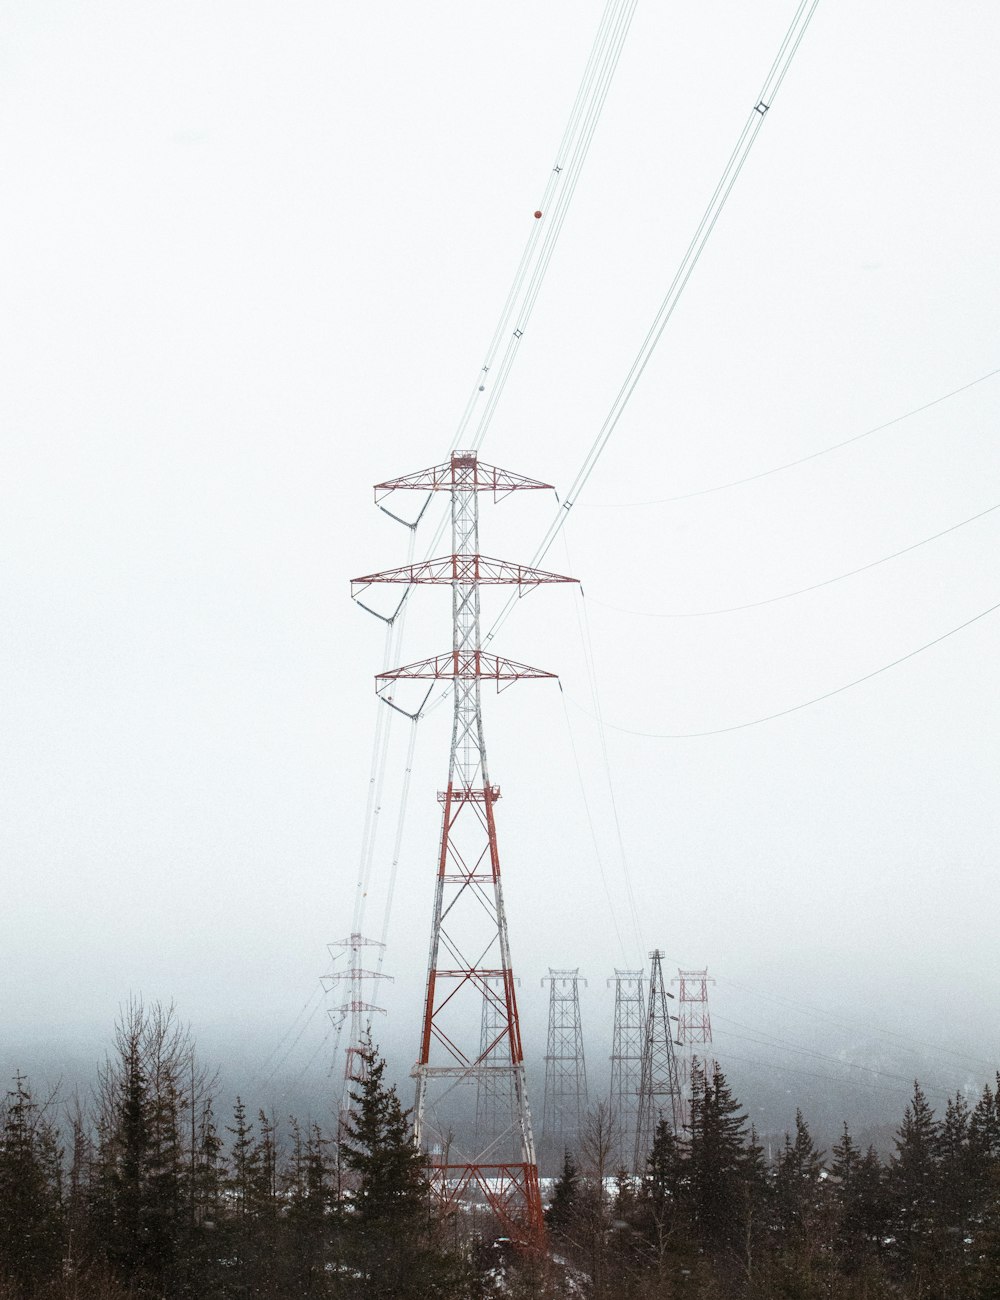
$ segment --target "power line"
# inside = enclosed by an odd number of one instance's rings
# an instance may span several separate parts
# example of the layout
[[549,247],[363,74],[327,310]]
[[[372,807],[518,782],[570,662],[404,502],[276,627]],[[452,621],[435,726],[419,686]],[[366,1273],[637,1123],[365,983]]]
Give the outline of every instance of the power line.
[[690,492],[667,497],[634,502],[618,502],[586,503],[585,508],[598,509],[614,509],[675,503],[719,492],[756,481],[812,461],[890,428],[914,416],[924,412],[1000,374],[999,367],[967,383],[881,424],[837,443],[796,459],[748,476]]
[[[789,1074],[804,1077],[814,1078],[828,1084],[835,1083],[843,1087],[851,1088],[868,1093],[877,1092],[894,1097],[905,1095],[900,1088],[891,1085],[886,1089],[879,1088],[874,1084],[867,1084],[847,1078],[838,1079],[830,1074],[783,1065],[778,1065],[771,1059],[764,1061],[740,1056],[725,1051],[718,1054],[724,1056],[727,1061],[733,1061],[765,1071],[772,1083],[777,1072],[783,1075]],[[949,1099],[949,1095],[936,1089],[925,1089],[925,1094],[944,1102]]]
[[793,591],[761,600],[733,606],[698,611],[664,612],[629,609],[607,603],[590,597],[591,602],[616,612],[641,617],[664,619],[685,619],[717,616],[759,608],[818,590],[870,570],[882,564],[918,549],[985,517],[1000,508],[1000,502],[974,515],[919,541],[878,559],[841,574]]
[[[606,735],[603,727],[599,727],[601,750],[610,805],[612,813],[625,888],[625,893],[638,956],[646,951],[639,912],[632,885],[631,876],[611,767]],[[583,647],[593,707],[599,720],[603,716],[592,640],[587,613],[586,602],[577,606],[577,622]],[[563,539],[569,570],[573,568],[569,553],[568,543],[564,533]]]
[[794,999],[756,989],[725,976],[718,976],[718,982],[758,998],[789,1008],[811,1019],[822,1019],[835,1026],[855,1032],[862,1031],[877,1038],[898,1040],[896,1045],[917,1055],[917,1047],[933,1054],[947,1056],[993,1070],[997,1066],[986,1058],[976,1056],[922,1040],[876,1025],[872,1025],[835,1016],[823,1009],[800,999]]
[[[534,565],[540,564],[561,531],[569,514],[602,455],[668,323],[716,225],[815,11],[819,0],[801,0],[760,92],[693,236],[634,360],[567,494],[532,559]],[[488,644],[515,604],[513,598],[503,607],[486,638]]]
[[[906,1084],[913,1083],[910,1077],[856,1062],[846,1061],[802,1044],[798,1044],[775,1035],[766,1034],[755,1036],[750,1036],[723,1029],[722,1034],[766,1047],[779,1046],[789,1052],[831,1062],[845,1069],[858,1071],[880,1078],[889,1079]],[[753,1028],[716,1014],[713,1018],[713,1022],[729,1023],[744,1029]]]
[[831,698],[884,673],[946,640],[1000,609],[998,602],[959,625],[898,658],[862,676],[813,698],[762,717],[724,727],[684,733],[654,732],[630,728],[608,722],[602,718],[598,718],[582,705],[568,697],[577,709],[597,721],[600,725],[625,734],[654,739],[690,739],[714,736],[742,730],[784,717]]

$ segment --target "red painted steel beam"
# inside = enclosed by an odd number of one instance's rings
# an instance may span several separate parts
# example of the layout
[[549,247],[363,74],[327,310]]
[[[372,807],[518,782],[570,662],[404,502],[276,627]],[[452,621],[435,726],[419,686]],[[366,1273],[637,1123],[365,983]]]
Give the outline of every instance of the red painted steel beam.
[[491,491],[498,497],[515,490],[538,489],[553,490],[553,485],[528,478],[478,460],[475,453],[456,452],[448,462],[374,485],[376,503],[395,490],[451,491],[455,488],[468,491]]
[[486,585],[516,585],[520,587],[532,587],[545,583],[578,583],[578,579],[534,568],[530,566],[476,554],[454,554],[359,577],[351,580],[352,598],[369,585],[380,583],[415,584],[419,583],[445,585],[456,582]]

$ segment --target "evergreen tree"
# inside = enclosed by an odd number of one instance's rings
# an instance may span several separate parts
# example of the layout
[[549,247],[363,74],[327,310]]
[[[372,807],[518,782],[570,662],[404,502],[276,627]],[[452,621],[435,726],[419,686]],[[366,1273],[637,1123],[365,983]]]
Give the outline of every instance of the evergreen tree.
[[[190,1033],[178,1023],[173,1008],[154,1004],[148,1009],[136,998],[127,1004],[115,1028],[114,1050],[99,1072],[96,1117],[96,1146],[88,1188],[88,1244],[91,1260],[104,1261],[124,1283],[175,1292],[191,1247],[197,1161],[194,1109],[198,1097],[207,1098],[209,1084],[196,1067]],[[184,1150],[184,1131],[190,1132],[190,1151]]]
[[354,1105],[347,1120],[340,1150],[344,1166],[357,1177],[357,1188],[344,1224],[347,1262],[358,1282],[354,1293],[366,1300],[420,1300],[445,1294],[450,1262],[432,1240],[428,1187],[424,1171],[424,1158],[415,1146],[407,1112],[401,1107],[394,1087],[384,1084],[386,1064],[369,1042],[361,1053],[362,1076],[351,1096]]
[[904,1276],[911,1276],[918,1286],[925,1286],[933,1273],[940,1232],[940,1182],[939,1178],[940,1126],[919,1084],[915,1083],[912,1101],[908,1105],[895,1140],[896,1151],[889,1168],[888,1185],[892,1211],[892,1227],[896,1268]]
[[819,1178],[822,1167],[822,1154],[816,1148],[801,1110],[797,1110],[795,1120],[796,1128],[794,1141],[787,1133],[784,1148],[778,1160],[775,1183],[778,1207],[781,1214],[784,1231],[801,1237],[808,1232],[818,1207]]
[[291,1117],[292,1150],[290,1162],[284,1174],[286,1211],[282,1232],[286,1239],[284,1253],[287,1261],[285,1285],[296,1296],[325,1295],[325,1269],[327,1255],[330,1203],[329,1173],[326,1149],[329,1144],[318,1125],[313,1124],[305,1134],[297,1120]]
[[752,1285],[760,1265],[766,1255],[768,1231],[774,1216],[772,1179],[764,1150],[758,1139],[755,1127],[751,1126],[750,1135],[743,1153],[740,1173],[742,1204],[739,1218],[740,1234],[736,1252],[748,1281]]
[[35,1102],[25,1076],[15,1075],[15,1088],[7,1093],[6,1102],[0,1110],[0,1280],[6,1280],[16,1296],[31,1296],[58,1271],[61,1255],[62,1217],[61,1194],[61,1156],[57,1134],[46,1118],[46,1108]]
[[564,1150],[564,1160],[562,1172],[555,1182],[551,1201],[545,1212],[545,1221],[550,1230],[557,1233],[565,1233],[571,1230],[579,1214],[580,1192],[580,1173],[569,1147]]
[[973,1159],[969,1141],[970,1115],[968,1104],[960,1092],[948,1101],[940,1131],[938,1148],[940,1209],[939,1218],[947,1271],[954,1288],[965,1269],[966,1241],[978,1212],[978,1189],[974,1175]]
[[844,1121],[841,1139],[831,1148],[832,1160],[830,1170],[837,1210],[834,1246],[842,1266],[849,1274],[856,1272],[869,1253],[866,1228],[861,1210],[862,1192],[865,1185],[865,1174],[863,1170],[865,1159],[851,1137],[847,1123]]
[[740,1104],[733,1095],[719,1065],[715,1064],[711,1080],[706,1079],[703,1067],[696,1061],[692,1064],[691,1080],[692,1096],[689,1153],[687,1164],[689,1204],[695,1228],[708,1244],[716,1246],[734,1245],[741,1237],[740,1215],[743,1209],[742,1180],[744,1157],[746,1115],[740,1113]]
[[992,1164],[1000,1159],[1000,1106],[997,1099],[1000,1094],[1000,1078],[998,1078],[998,1093],[994,1093],[986,1084],[969,1120],[969,1147],[977,1172],[988,1176],[987,1172]]
[[686,1158],[669,1122],[661,1119],[655,1128],[652,1148],[647,1158],[645,1174],[640,1187],[636,1210],[636,1225],[646,1245],[647,1253],[658,1273],[663,1274],[666,1269],[669,1252],[676,1250],[686,1224],[683,1219],[688,1208],[684,1196],[686,1184]]

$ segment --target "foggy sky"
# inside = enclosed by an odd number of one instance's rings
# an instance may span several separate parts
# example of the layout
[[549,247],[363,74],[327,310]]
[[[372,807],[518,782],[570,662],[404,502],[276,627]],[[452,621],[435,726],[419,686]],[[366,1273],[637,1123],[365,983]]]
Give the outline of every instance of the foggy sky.
[[[418,8],[250,2],[156,6],[33,0],[0,15],[2,351],[3,535],[1,1057],[8,1074],[34,1050],[97,1057],[128,994],[174,1001],[208,1051],[323,1093],[329,1065],[326,1007],[313,995],[331,943],[351,929],[384,629],[349,602],[349,578],[406,562],[407,533],[372,507],[371,484],[443,460],[511,279],[601,14],[597,2]],[[503,627],[496,650],[561,676],[484,699],[513,949],[533,1075],[544,1049],[546,968],[576,966],[590,979],[585,1016],[595,1061],[609,1052],[612,971],[663,947],[670,965],[710,967],[718,1054],[748,1092],[780,1046],[925,1045],[952,1088],[997,1066],[997,615],[833,699],[759,726],[689,741],[634,736],[722,729],[789,708],[887,665],[996,603],[997,512],[886,564],[798,597],[719,617],[655,617],[764,601],[869,564],[1000,502],[996,439],[1000,376],[836,452],[736,488],[664,502],[789,463],[889,421],[998,367],[996,6],[821,5],[700,266],[548,565],[580,577],[583,590],[538,590]],[[641,4],[536,311],[482,457],[565,489],[575,474],[662,298],[793,14],[790,2],[724,3],[701,12]],[[415,1054],[449,720],[444,706],[422,721],[386,955],[380,1033],[403,1076]],[[482,552],[526,561],[557,507],[530,494],[482,509]],[[366,927],[380,930],[407,735],[394,723]],[[448,647],[447,593],[421,590],[411,604],[403,663]],[[819,1088],[831,1062],[799,1056],[799,1086]],[[591,647],[604,742],[587,670]]]

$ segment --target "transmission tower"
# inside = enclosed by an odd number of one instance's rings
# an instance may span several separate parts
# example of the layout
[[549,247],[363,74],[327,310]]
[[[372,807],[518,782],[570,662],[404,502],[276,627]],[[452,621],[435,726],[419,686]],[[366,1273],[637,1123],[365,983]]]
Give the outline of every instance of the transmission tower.
[[705,1078],[711,1080],[714,1062],[711,1051],[712,1033],[708,1005],[708,983],[716,983],[706,970],[678,970],[678,974],[670,983],[679,985],[678,1002],[678,1043],[682,1046],[678,1056],[678,1072],[681,1091],[682,1124],[687,1129],[691,1125],[691,1080],[692,1062],[696,1057],[704,1070]]
[[616,1141],[616,1168],[625,1168],[639,1174],[634,1164],[645,1029],[645,1005],[643,971],[616,969],[614,978],[615,1000],[611,1062],[610,1118]]
[[649,954],[651,959],[650,979],[642,1057],[634,1162],[636,1171],[643,1170],[658,1124],[666,1120],[675,1134],[680,1135],[682,1120],[681,1098],[671,1021],[678,1019],[669,1013],[667,999],[674,996],[665,989],[662,968],[663,951],[655,950]]
[[541,982],[549,984],[549,1007],[542,1136],[548,1150],[560,1153],[568,1146],[576,1146],[582,1131],[588,1102],[587,1083],[579,995],[580,980],[578,969],[560,971],[549,967],[549,974]]
[[[432,1187],[445,1211],[476,1200],[486,1205],[509,1236],[535,1242],[543,1232],[542,1211],[503,894],[494,808],[501,792],[489,779],[481,706],[481,683],[494,682],[498,690],[526,678],[551,678],[555,675],[488,653],[481,648],[480,589],[483,585],[514,585],[522,595],[538,584],[574,580],[479,554],[479,492],[492,492],[495,501],[514,491],[550,486],[480,462],[474,451],[454,451],[449,462],[375,486],[376,503],[401,488],[450,494],[452,549],[448,555],[357,579],[352,585],[355,594],[371,583],[435,583],[452,588],[452,647],[449,652],[378,675],[377,692],[389,704],[400,682],[451,681],[454,701],[448,787],[437,795],[443,812],[420,1046],[416,1064],[415,1139],[428,1156]],[[461,1128],[457,1087],[495,1081],[498,1113],[492,1133],[478,1136],[461,1151],[454,1131]],[[485,1000],[495,1031],[484,1052],[481,1038]]]
[[364,1076],[364,1045],[370,1034],[373,1014],[385,1014],[384,1009],[364,999],[367,984],[391,978],[378,971],[365,968],[362,964],[362,950],[366,948],[384,948],[383,944],[353,931],[347,938],[327,945],[335,967],[339,955],[347,953],[349,964],[344,969],[335,969],[321,978],[328,990],[346,982],[348,986],[348,1000],[328,1012],[337,1030],[338,1041],[349,1018],[349,1041],[344,1053],[344,1065],[339,1110],[341,1121],[345,1118],[351,1107],[351,1093]]
[[503,987],[501,978],[491,978],[489,982],[493,996],[483,998],[481,1012],[480,1057],[487,1068],[476,1077],[477,1094],[476,1103],[476,1145],[480,1146],[489,1141],[495,1132],[502,1116],[510,1114],[514,1101],[511,1076],[503,1067],[508,1050],[505,1021],[506,1005],[502,995]]

